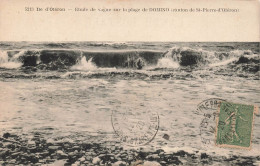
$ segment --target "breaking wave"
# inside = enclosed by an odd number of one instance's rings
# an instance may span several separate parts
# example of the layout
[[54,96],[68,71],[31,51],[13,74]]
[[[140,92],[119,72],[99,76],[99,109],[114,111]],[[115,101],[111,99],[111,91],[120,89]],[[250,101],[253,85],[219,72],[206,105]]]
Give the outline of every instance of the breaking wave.
[[83,56],[79,62],[79,63],[71,67],[72,70],[93,70],[97,69],[96,65],[92,62],[92,58],[90,58],[87,62],[86,57]]
[[[173,69],[192,66],[193,68],[200,67],[208,67],[213,68],[226,67],[239,69],[252,72],[259,72],[260,55],[256,54],[249,50],[237,50],[222,52],[212,51],[208,51],[201,49],[197,49],[186,47],[173,47],[163,53],[163,51],[145,50],[135,50],[93,51],[66,49],[54,49],[44,50],[40,49],[36,50],[14,50],[0,51],[0,67],[9,69],[33,67],[40,70],[76,70],[89,71],[104,68],[110,69],[127,68],[129,69],[144,70],[153,68],[158,69],[162,69],[169,68]],[[247,70],[247,68],[253,67],[253,69]]]
[[17,60],[19,59],[15,58],[20,56],[21,55],[18,53],[19,55],[15,55],[14,57],[9,58],[8,55],[7,51],[1,51],[0,49],[0,68],[2,68],[13,69],[18,68],[22,66],[22,63]]

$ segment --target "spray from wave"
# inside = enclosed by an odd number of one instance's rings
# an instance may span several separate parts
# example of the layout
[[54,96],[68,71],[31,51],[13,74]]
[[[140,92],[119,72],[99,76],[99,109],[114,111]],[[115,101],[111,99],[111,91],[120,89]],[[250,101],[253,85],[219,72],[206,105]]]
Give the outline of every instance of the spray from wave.
[[208,66],[213,67],[221,66],[225,66],[232,63],[237,62],[238,62],[241,57],[246,57],[251,59],[252,58],[257,57],[257,55],[252,53],[252,51],[250,50],[233,50],[235,51],[231,51],[228,53],[212,53],[208,55],[212,55],[210,57],[206,57],[209,62]]
[[178,68],[180,66],[179,63],[176,62],[172,59],[168,57],[164,57],[158,60],[158,62],[157,67],[160,68]]
[[83,56],[79,62],[79,63],[71,67],[71,70],[82,70],[87,71],[92,70],[96,70],[97,68],[96,66],[92,61],[93,58],[91,58],[88,60],[87,61],[85,56]]
[[16,58],[20,56],[20,52],[19,54],[18,52],[19,55],[16,55],[10,58],[9,59],[7,51],[1,51],[0,49],[0,67],[2,68],[13,69],[18,68],[22,66],[22,63],[18,61],[18,58]]

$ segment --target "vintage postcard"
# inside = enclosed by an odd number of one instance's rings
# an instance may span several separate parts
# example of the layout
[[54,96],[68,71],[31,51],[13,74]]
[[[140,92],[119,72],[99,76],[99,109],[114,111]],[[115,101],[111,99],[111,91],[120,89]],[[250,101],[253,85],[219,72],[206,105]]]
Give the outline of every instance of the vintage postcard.
[[260,59],[259,0],[221,0],[217,1],[199,0],[78,0],[71,1],[60,0],[0,0],[0,165],[12,165],[97,166],[158,166],[193,165],[260,165],[260,120],[259,116],[260,96],[259,75]]

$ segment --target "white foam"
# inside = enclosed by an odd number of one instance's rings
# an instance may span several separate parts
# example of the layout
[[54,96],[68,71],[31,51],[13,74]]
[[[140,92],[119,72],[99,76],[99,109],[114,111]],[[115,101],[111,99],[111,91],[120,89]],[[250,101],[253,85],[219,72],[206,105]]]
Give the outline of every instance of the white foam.
[[245,54],[246,53],[251,55],[252,54],[253,54],[251,50],[233,50],[235,51],[230,51],[231,55],[236,56],[241,56]]
[[173,61],[173,59],[172,58],[164,57],[160,59],[159,58],[157,65],[157,67],[166,68],[178,68],[179,66],[179,64],[177,62]]
[[93,74],[94,73],[90,71],[86,72],[81,72],[75,71],[73,72],[66,72],[65,74],[61,75],[61,78],[66,78],[70,77],[74,75],[74,76],[79,75],[85,75],[85,76]]
[[223,61],[211,64],[208,65],[211,67],[213,67],[226,65],[233,62],[238,60],[238,58],[236,57],[234,57]]
[[96,65],[92,62],[92,58],[91,58],[88,60],[87,61],[85,56],[83,56],[79,62],[79,63],[71,67],[72,70],[80,70],[84,71],[95,70],[97,69]]
[[8,61],[8,56],[7,51],[1,51],[0,49],[0,63],[2,63]]
[[13,69],[21,67],[21,64],[16,62],[5,62],[7,63],[0,64],[0,67],[11,69]]
[[22,63],[18,61],[18,57],[20,56],[20,51],[19,54],[18,52],[19,56],[17,54],[13,57],[9,59],[7,52],[8,51],[1,51],[0,49],[0,67],[5,68],[11,69],[18,68],[22,66]]

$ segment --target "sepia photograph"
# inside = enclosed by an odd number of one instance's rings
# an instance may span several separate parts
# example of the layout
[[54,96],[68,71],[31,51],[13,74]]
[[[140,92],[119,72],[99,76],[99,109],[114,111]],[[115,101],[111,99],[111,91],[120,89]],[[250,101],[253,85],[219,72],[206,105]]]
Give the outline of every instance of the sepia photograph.
[[[226,43],[222,42],[187,42],[183,43],[179,42],[1,42],[0,66],[1,92],[1,115],[0,119],[1,133],[1,165],[111,165],[115,166],[132,165],[232,165],[259,165],[260,134],[258,129],[260,125],[259,116],[257,112],[258,107],[254,108],[254,104],[259,104],[259,43],[241,42]],[[220,125],[216,144],[223,145],[236,145],[238,148],[220,148],[215,145],[215,129]],[[222,115],[216,111],[220,104],[224,102],[222,123],[216,123],[216,119]],[[252,151],[242,150],[238,147],[250,148],[252,143]]]
[[71,1],[57,0],[53,1],[27,0],[0,0],[0,165],[7,166],[126,166],[173,166],[177,165],[192,166],[256,166],[260,165],[260,116],[259,112],[260,100],[260,41],[259,2],[255,0],[223,0],[215,1],[199,0],[195,1],[189,0],[153,0],[149,1],[143,0],[79,0]]

